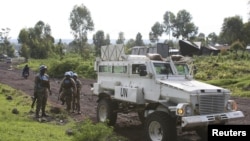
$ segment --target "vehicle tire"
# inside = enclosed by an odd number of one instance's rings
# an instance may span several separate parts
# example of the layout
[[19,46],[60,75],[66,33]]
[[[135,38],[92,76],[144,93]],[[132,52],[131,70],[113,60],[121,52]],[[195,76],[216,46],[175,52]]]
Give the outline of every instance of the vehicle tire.
[[114,112],[114,109],[116,108],[116,104],[109,99],[104,99],[106,98],[102,99],[98,102],[97,111],[97,120],[100,122],[107,122],[108,125],[111,126],[115,125],[117,118],[117,114],[118,113]]
[[146,118],[145,122],[145,126],[146,140],[149,141],[176,141],[177,137],[176,122],[173,117],[172,119],[167,113],[159,111],[158,111],[151,114]]
[[145,123],[144,110],[143,111],[139,111],[137,112],[139,119],[143,125]]

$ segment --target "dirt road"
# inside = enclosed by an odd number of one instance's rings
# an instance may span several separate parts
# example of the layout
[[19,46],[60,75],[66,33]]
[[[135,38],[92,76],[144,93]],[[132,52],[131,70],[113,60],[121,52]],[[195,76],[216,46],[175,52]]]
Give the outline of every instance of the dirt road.
[[[27,80],[21,77],[21,70],[19,70],[14,67],[11,68],[7,63],[0,62],[0,83],[6,84],[14,88],[22,91],[31,96],[33,93],[34,78],[35,74],[31,73]],[[131,141],[144,141],[144,134],[143,127],[136,114],[131,113],[129,114],[118,114],[117,123],[114,128],[116,133],[123,136],[127,137]],[[82,114],[80,115],[76,114],[72,114],[72,117],[77,121],[83,120],[89,118],[95,122],[96,122],[96,109],[97,105],[96,101],[96,97],[90,94],[90,85],[96,80],[84,79],[80,79],[83,85],[81,99],[81,110]],[[250,125],[250,98],[240,98],[232,97],[232,99],[235,99],[238,104],[239,110],[243,111],[246,117],[243,119],[230,122],[230,124],[239,124]],[[51,78],[51,89],[53,94],[49,97],[49,101],[51,105],[55,106],[62,107],[61,103],[57,101],[58,96],[59,86],[59,80]],[[195,132],[184,132],[178,135],[178,141],[199,141],[200,139]]]

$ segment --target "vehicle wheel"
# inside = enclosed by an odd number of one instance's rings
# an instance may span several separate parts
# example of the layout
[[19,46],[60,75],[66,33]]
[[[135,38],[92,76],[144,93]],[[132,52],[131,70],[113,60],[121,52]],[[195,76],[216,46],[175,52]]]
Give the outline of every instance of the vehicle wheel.
[[147,117],[145,123],[145,127],[146,139],[149,141],[175,141],[177,138],[176,123],[174,119],[170,117],[167,113],[158,111],[151,114]]
[[143,111],[139,111],[137,112],[139,119],[143,125],[145,123],[144,110]]
[[117,118],[117,114],[118,113],[114,112],[114,109],[116,108],[116,104],[114,103],[109,99],[101,99],[98,104],[97,111],[97,120],[100,122],[107,122],[107,124],[111,126],[115,125]]
[[207,141],[208,139],[208,134],[207,136],[208,132],[207,134],[207,128],[205,127],[201,128],[198,128],[196,131],[196,132],[201,139],[201,141]]

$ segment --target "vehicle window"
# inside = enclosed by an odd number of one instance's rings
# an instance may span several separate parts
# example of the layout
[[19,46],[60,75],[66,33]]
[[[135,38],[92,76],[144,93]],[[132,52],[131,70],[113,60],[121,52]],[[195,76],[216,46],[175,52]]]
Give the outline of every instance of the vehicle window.
[[109,66],[99,66],[99,72],[111,72],[111,67]]
[[113,66],[112,68],[112,72],[115,73],[127,73],[127,66]]
[[179,75],[185,75],[189,74],[189,69],[187,65],[185,64],[175,64],[175,66],[177,70]]
[[143,64],[132,64],[132,74],[139,74],[139,66]]
[[156,72],[156,74],[165,75],[169,74],[173,74],[173,72],[170,66],[170,64],[164,63],[154,63],[154,67]]

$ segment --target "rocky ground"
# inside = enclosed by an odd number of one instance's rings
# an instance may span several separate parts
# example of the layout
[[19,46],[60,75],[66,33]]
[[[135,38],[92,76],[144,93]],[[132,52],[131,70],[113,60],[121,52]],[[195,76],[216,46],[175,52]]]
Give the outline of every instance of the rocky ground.
[[[21,77],[21,70],[16,69],[15,65],[7,64],[3,62],[0,62],[0,83],[6,84],[14,88],[22,91],[28,95],[32,96],[33,92],[34,78],[35,74],[31,73],[27,80]],[[144,136],[143,127],[141,123],[138,118],[137,114],[132,113],[128,114],[118,114],[117,124],[115,125],[114,129],[117,134],[127,137],[131,141],[145,141]],[[97,105],[96,100],[97,98],[91,94],[90,89],[90,85],[96,80],[84,79],[80,79],[83,85],[81,99],[81,110],[82,114],[70,114],[76,121],[80,121],[89,118],[95,122],[96,122],[96,109]],[[238,109],[242,111],[245,115],[245,118],[240,120],[236,120],[229,123],[230,124],[237,124],[250,125],[250,98],[246,98],[232,97],[238,104]],[[49,102],[52,106],[57,107],[64,107],[58,100],[58,96],[59,86],[60,80],[55,79],[51,77],[51,89],[53,94],[49,98]],[[178,141],[199,141],[200,139],[195,132],[184,132],[178,135]]]

